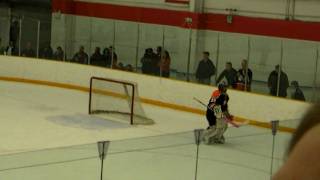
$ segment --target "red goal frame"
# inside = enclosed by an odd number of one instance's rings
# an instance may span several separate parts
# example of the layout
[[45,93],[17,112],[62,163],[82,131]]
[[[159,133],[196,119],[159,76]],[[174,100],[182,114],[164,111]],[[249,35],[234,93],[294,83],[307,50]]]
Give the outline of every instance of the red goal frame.
[[93,91],[93,81],[95,80],[108,82],[115,83],[123,85],[127,85],[132,87],[132,92],[131,105],[130,114],[128,113],[130,116],[130,124],[133,125],[134,112],[134,108],[135,92],[135,84],[124,81],[116,80],[107,78],[95,77],[91,77],[90,80],[89,98],[89,103],[88,112],[89,114],[93,114],[93,112],[91,110],[92,97]]

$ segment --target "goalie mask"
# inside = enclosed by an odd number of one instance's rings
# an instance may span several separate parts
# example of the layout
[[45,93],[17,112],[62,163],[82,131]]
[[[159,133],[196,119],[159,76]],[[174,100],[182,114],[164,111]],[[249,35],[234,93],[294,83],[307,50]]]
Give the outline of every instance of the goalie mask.
[[227,87],[224,83],[220,83],[218,86],[219,91],[222,92],[226,92],[227,91]]

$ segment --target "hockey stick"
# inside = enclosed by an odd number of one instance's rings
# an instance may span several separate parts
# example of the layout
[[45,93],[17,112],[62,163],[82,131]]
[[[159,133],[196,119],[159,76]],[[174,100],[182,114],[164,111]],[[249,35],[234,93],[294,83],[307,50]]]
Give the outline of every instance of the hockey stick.
[[[239,126],[241,125],[237,124],[230,119],[228,118],[224,118],[226,122],[237,128],[241,127]],[[194,97],[193,99],[205,107],[209,109],[214,112],[214,110],[210,107],[204,103],[200,100]]]

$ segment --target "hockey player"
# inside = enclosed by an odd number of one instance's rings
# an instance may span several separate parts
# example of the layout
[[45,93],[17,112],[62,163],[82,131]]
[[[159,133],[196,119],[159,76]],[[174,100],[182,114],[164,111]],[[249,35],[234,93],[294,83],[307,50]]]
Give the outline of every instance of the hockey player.
[[227,124],[226,118],[227,118],[232,121],[232,116],[229,114],[228,109],[228,104],[229,98],[227,93],[227,89],[226,85],[222,84],[218,84],[218,89],[213,92],[208,104],[206,113],[206,117],[209,124],[209,126],[205,132],[204,131],[203,139],[206,144],[214,144],[216,143],[223,144],[225,141],[223,134],[224,134],[228,127],[228,122]]

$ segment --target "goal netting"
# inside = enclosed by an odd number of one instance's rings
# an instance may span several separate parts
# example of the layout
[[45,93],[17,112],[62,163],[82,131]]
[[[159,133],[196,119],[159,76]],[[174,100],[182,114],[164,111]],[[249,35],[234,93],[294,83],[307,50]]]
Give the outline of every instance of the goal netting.
[[96,77],[92,77],[90,81],[89,106],[89,114],[93,115],[97,115],[106,119],[113,120],[126,121],[133,125],[143,124],[146,125],[150,124],[154,124],[153,120],[147,117],[140,100],[138,90],[138,86],[136,83],[127,81]]

